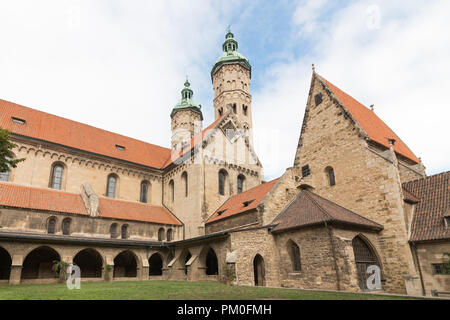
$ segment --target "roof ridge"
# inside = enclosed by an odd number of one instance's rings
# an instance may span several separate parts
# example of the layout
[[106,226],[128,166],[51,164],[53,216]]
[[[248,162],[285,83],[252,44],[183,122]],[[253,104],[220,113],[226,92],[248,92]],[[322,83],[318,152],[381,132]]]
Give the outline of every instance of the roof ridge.
[[[304,190],[305,194],[319,209],[321,211],[327,216],[328,216],[330,221],[336,221],[336,219],[332,216],[321,206],[320,205],[315,199],[313,199],[309,193],[313,193],[307,190]],[[326,200],[327,199],[323,198],[324,199]]]
[[405,186],[406,184],[413,183],[418,181],[431,179],[443,175],[450,173],[450,170],[449,170],[447,171],[446,171],[429,176],[419,178],[409,181],[402,183],[402,186]]
[[[355,215],[363,219],[368,221],[380,225],[378,226],[382,226],[381,224],[377,223],[377,222],[367,218],[349,209],[342,206],[335,202],[325,198],[315,193],[309,192],[320,198],[333,204],[349,212],[350,213]],[[334,218],[333,218],[333,220],[338,220]],[[320,206],[319,203],[318,205]]]
[[3,99],[0,98],[0,101],[3,101],[7,103],[13,104],[19,107],[28,109],[47,115],[54,117],[55,117],[86,126],[112,134],[120,136],[128,139],[132,139],[138,141],[154,146],[169,150],[171,149],[166,147],[165,147],[142,140],[128,136],[115,132],[105,129],[92,125],[82,122],[61,116],[44,111],[38,110],[40,109],[33,108],[7,100]]

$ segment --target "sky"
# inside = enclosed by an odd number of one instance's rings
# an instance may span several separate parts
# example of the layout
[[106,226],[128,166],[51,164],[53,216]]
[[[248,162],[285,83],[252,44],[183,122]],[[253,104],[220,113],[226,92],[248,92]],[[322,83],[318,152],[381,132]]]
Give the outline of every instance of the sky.
[[374,104],[375,112],[409,147],[423,161],[429,175],[450,170],[449,118],[450,110],[447,94],[450,90],[450,21],[450,0],[335,1],[329,0],[278,1],[260,0],[129,1],[115,0],[0,0],[0,98],[165,147],[170,147],[170,112],[181,97],[181,90],[187,75],[194,91],[194,100],[201,104],[204,117],[203,128],[214,122],[211,68],[222,52],[221,46],[229,24],[239,44],[239,51],[248,58],[252,67],[251,91],[255,149],[264,167],[265,178],[269,180],[283,174],[286,168],[292,167],[301,127],[314,64],[319,74],[367,106]]

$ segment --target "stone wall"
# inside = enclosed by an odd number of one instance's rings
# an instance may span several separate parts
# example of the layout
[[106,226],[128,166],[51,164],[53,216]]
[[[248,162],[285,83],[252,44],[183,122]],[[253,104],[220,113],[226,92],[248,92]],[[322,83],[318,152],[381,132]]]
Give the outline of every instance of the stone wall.
[[[433,269],[433,264],[439,264],[447,260],[448,262],[448,258],[444,258],[443,253],[450,253],[450,241],[443,241],[441,242],[434,242],[417,244],[417,253],[419,260],[425,287],[426,295],[431,295],[433,290],[450,293],[450,274],[436,274]],[[448,294],[444,296],[450,296],[450,294]]]
[[259,225],[259,215],[257,210],[253,210],[251,211],[236,215],[206,224],[206,233],[209,234],[233,229],[243,227],[249,227]]
[[[312,187],[314,192],[340,205],[380,224],[385,228],[379,237],[380,250],[386,274],[386,290],[397,293],[406,293],[404,277],[415,274],[412,257],[408,243],[408,234],[404,220],[403,197],[399,172],[397,165],[373,150],[369,147],[359,126],[353,122],[349,115],[328,93],[319,81],[315,79],[312,84],[301,135],[295,161],[295,168],[300,171],[303,166],[310,165],[310,174],[307,178],[298,177],[298,185]],[[330,187],[329,178],[327,172],[328,168],[333,168],[335,177],[336,185]],[[321,92],[324,100],[319,106],[314,105],[314,96]],[[391,157],[395,157],[392,151]]]
[[131,201],[140,201],[140,194],[141,182],[145,180],[150,182],[148,202],[154,205],[161,205],[161,187],[162,171],[126,163],[119,160],[108,159],[104,157],[97,156],[67,148],[52,145],[36,144],[25,139],[18,140],[14,138],[13,142],[19,146],[13,150],[18,158],[27,158],[24,162],[19,163],[17,168],[11,170],[10,182],[42,188],[48,188],[50,184],[52,165],[60,162],[64,167],[62,190],[73,193],[79,193],[82,183],[89,182],[96,194],[106,196],[107,178],[109,174],[114,173],[119,177],[116,189],[116,198]]
[[236,282],[240,285],[255,285],[253,261],[258,253],[261,256],[264,262],[265,276],[265,282],[266,286],[280,286],[279,270],[278,268],[279,262],[278,249],[274,240],[273,236],[269,233],[267,228],[262,229],[237,231],[230,234],[231,248],[231,252],[235,251],[236,257],[235,269],[236,271]]
[[110,233],[110,228],[113,223],[117,223],[117,238],[121,238],[121,228],[124,224],[128,226],[127,233],[128,239],[158,241],[158,230],[163,227],[165,235],[169,229],[173,229],[173,237],[172,241],[181,240],[183,236],[182,227],[178,226],[166,225],[152,223],[124,220],[112,219],[100,217],[93,217],[81,215],[50,212],[31,210],[0,207],[0,226],[2,231],[31,232],[41,234],[47,234],[48,221],[50,217],[56,218],[56,222],[55,235],[62,235],[62,221],[66,218],[71,218],[70,231],[68,237],[73,236],[104,238],[111,238]]

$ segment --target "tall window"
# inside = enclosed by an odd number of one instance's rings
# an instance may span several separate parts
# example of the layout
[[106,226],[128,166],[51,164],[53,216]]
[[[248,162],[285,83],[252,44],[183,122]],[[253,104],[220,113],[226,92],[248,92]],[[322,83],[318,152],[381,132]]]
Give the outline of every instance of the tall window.
[[167,230],[167,241],[169,242],[173,240],[173,228],[172,230],[171,228]]
[[184,186],[185,192],[185,197],[188,197],[188,177],[187,172],[183,172],[182,177],[182,181]]
[[291,241],[288,249],[290,250],[291,259],[292,263],[293,271],[301,271],[301,270],[300,250],[297,244],[292,241]]
[[51,217],[48,221],[48,223],[47,230],[48,234],[55,234],[56,224],[56,219],[55,217]]
[[174,182],[172,179],[169,183],[169,194],[170,200],[173,204],[174,200]]
[[65,218],[62,223],[62,229],[63,235],[70,235],[70,231],[71,219],[69,218]]
[[164,239],[164,228],[160,228],[158,231],[158,241],[163,241]]
[[117,224],[115,223],[113,223],[110,228],[110,237],[114,239],[117,238]]
[[117,176],[113,174],[111,174],[108,176],[107,189],[107,194],[106,192],[107,197],[111,198],[115,198],[116,192],[117,180]]
[[222,170],[219,171],[219,194],[221,195],[225,195],[225,188],[227,177],[228,175],[226,171],[222,169]]
[[64,169],[64,168],[62,164],[54,164],[52,170],[50,187],[53,189],[61,190],[62,186],[63,173]]
[[145,203],[149,202],[148,201],[149,183],[146,181],[142,181],[141,184],[140,201],[140,202]]
[[238,194],[243,192],[244,186],[245,176],[241,174],[241,175],[238,176],[237,183],[237,192]]
[[122,239],[127,239],[128,237],[128,225],[124,224],[126,225],[122,225],[121,231],[121,235]]
[[326,170],[328,176],[329,184],[330,186],[334,186],[336,184],[335,179],[334,169],[330,167],[329,166]]

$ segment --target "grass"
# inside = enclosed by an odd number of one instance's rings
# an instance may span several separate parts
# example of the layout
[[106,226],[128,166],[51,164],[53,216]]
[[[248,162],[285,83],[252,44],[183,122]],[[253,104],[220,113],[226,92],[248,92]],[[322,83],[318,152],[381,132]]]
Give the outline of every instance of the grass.
[[0,286],[0,300],[255,300],[268,299],[275,300],[279,299],[296,300],[380,300],[407,299],[402,297],[330,292],[316,291],[309,291],[275,288],[228,286],[220,283],[212,282],[157,281],[125,281],[123,282],[81,282],[81,290],[69,290],[65,284],[56,284],[10,285]]

